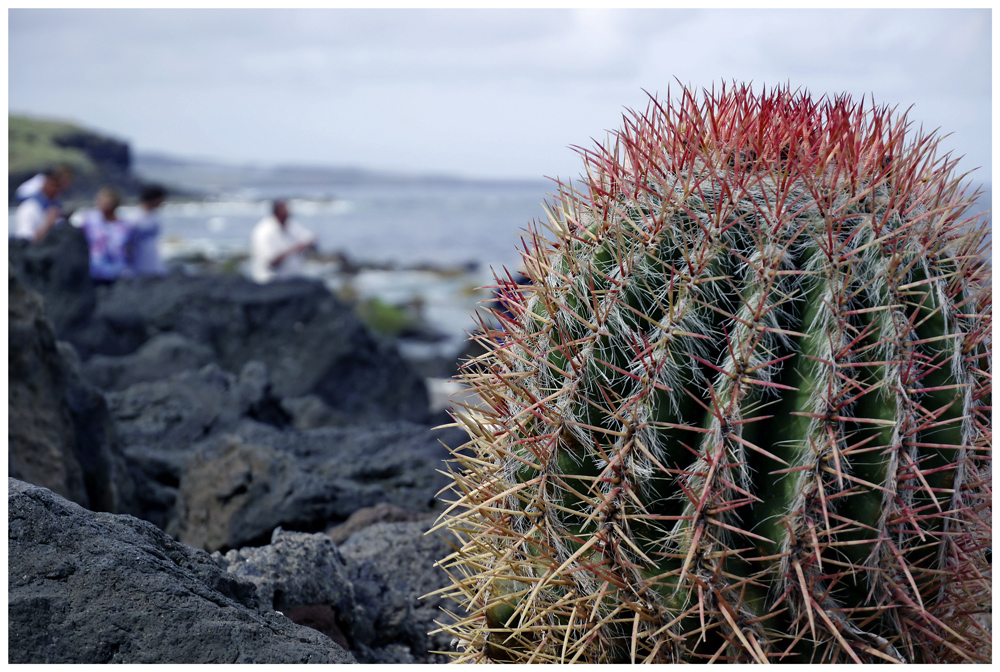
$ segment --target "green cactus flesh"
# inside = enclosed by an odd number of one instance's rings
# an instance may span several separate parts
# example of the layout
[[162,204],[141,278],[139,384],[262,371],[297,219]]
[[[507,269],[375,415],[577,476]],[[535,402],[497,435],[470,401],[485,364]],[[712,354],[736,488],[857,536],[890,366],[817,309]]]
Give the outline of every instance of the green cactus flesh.
[[973,196],[954,175],[955,160],[936,156],[934,137],[913,136],[905,118],[842,98],[817,100],[782,89],[761,93],[739,87],[653,102],[645,114],[631,116],[608,145],[584,153],[587,178],[581,189],[561,184],[545,225],[530,230],[522,258],[531,284],[499,283],[512,317],[479,336],[489,352],[468,365],[465,376],[484,402],[456,416],[471,436],[451,470],[458,499],[440,522],[463,536],[466,544],[443,562],[469,615],[448,627],[460,640],[456,660],[535,662],[764,662],[989,661],[991,573],[990,267],[985,255],[988,220],[965,216]]

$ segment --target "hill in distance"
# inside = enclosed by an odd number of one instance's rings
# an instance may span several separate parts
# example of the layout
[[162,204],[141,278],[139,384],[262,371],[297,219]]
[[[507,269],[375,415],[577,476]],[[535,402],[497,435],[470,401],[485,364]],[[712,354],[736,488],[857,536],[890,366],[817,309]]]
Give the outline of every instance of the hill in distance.
[[8,118],[8,169],[9,191],[12,195],[17,186],[42,170],[66,163],[74,170],[76,177],[69,198],[91,197],[102,185],[115,186],[127,194],[136,193],[139,184],[130,171],[131,153],[127,142],[67,121],[10,114]]
[[398,173],[372,170],[359,167],[285,164],[239,164],[203,159],[192,159],[158,153],[140,152],[135,155],[132,170],[144,180],[155,181],[178,188],[186,193],[211,195],[228,194],[281,194],[291,197],[306,195],[313,198],[335,198],[339,187],[365,185],[400,186],[438,185],[459,187],[466,184],[542,184],[544,180],[503,181],[470,179],[444,175]]

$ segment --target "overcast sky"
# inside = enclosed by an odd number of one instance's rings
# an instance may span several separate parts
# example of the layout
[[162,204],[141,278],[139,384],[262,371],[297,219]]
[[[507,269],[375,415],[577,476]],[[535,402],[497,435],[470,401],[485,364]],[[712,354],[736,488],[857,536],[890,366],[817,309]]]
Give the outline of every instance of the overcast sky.
[[625,108],[644,109],[647,91],[662,92],[676,79],[699,88],[734,80],[807,87],[814,95],[844,92],[907,108],[915,122],[953,134],[945,142],[982,181],[991,181],[991,10],[164,10],[13,10],[9,11],[9,110],[73,120],[131,141],[135,150],[242,162],[327,164],[481,177],[576,177],[580,164],[570,145],[588,145],[619,125]]

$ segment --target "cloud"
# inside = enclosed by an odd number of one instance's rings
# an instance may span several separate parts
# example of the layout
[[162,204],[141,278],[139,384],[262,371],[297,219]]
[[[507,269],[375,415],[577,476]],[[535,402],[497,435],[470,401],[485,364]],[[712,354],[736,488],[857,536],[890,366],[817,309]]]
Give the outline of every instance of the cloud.
[[536,176],[579,164],[567,145],[584,144],[619,125],[624,108],[645,108],[645,89],[663,92],[675,79],[702,87],[736,79],[807,86],[815,94],[843,91],[913,108],[923,122],[956,132],[949,142],[976,162],[989,164],[990,102],[990,11],[852,10],[10,10],[9,14],[9,104],[12,109],[65,116],[131,138],[140,149],[268,161],[320,161],[477,174]]

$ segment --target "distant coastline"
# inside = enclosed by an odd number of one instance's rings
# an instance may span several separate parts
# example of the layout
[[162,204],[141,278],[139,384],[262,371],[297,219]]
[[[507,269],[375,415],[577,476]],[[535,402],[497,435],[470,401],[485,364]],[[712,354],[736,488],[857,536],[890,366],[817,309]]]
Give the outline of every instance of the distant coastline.
[[86,129],[71,122],[27,116],[8,115],[8,165],[9,203],[13,202],[14,192],[19,185],[42,170],[61,164],[69,165],[75,173],[73,185],[64,198],[68,202],[91,198],[101,186],[114,186],[128,196],[136,195],[141,187],[140,181],[131,170],[131,148],[127,142],[111,136]]
[[308,200],[334,200],[339,198],[339,188],[375,185],[387,187],[446,187],[481,186],[487,184],[502,186],[545,186],[549,184],[545,179],[504,180],[467,178],[437,174],[415,174],[380,171],[357,167],[285,164],[230,163],[205,159],[194,159],[159,153],[136,153],[131,170],[143,179],[163,183],[196,200],[226,197],[250,197],[265,192],[267,197],[275,197],[274,190],[283,190],[281,197]]

